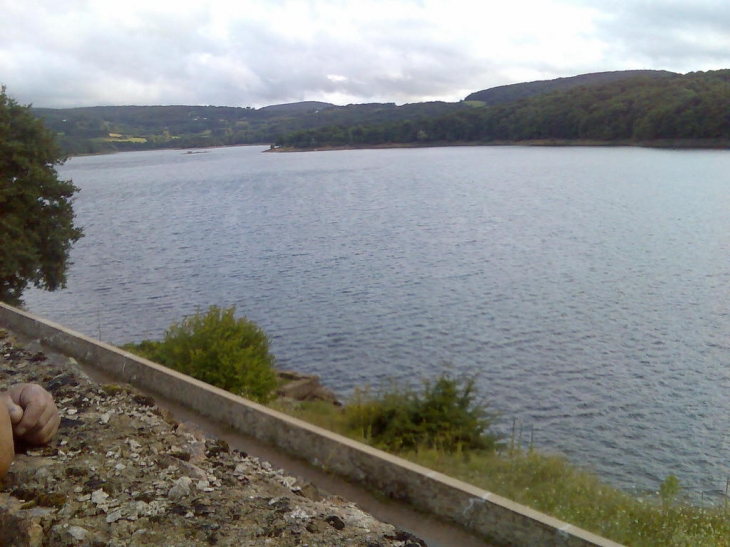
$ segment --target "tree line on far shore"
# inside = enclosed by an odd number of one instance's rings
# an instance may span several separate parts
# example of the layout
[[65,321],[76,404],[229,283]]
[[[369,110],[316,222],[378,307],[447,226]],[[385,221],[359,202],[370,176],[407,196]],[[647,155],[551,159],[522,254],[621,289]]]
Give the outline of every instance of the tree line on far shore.
[[661,77],[634,77],[602,85],[582,86],[531,97],[511,103],[494,106],[476,106],[440,116],[372,125],[337,125],[294,132],[277,139],[275,146],[298,148],[313,148],[345,146],[374,146],[381,145],[513,142],[547,140],[611,142],[648,142],[669,139],[713,140],[730,139],[730,69]]
[[410,104],[398,106],[392,103],[357,104],[342,106],[319,102],[310,101],[298,103],[270,106],[257,109],[246,107],[190,106],[112,106],[59,109],[37,108],[31,109],[56,136],[63,151],[69,155],[95,154],[137,150],[193,148],[261,144],[269,145],[283,135],[296,131],[335,125],[372,124],[435,116],[468,108],[464,103],[431,102]]

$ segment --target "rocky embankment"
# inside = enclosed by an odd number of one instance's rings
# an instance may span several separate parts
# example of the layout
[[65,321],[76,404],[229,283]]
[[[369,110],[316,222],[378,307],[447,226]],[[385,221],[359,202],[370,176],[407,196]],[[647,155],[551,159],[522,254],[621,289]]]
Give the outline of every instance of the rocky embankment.
[[58,437],[47,447],[16,447],[16,459],[0,490],[0,545],[8,547],[125,546],[306,546],[416,547],[425,543],[370,516],[351,503],[336,497],[324,497],[316,488],[242,452],[230,449],[224,441],[206,437],[194,424],[176,422],[169,413],[158,407],[152,398],[125,385],[100,385],[90,380],[73,360],[61,362],[21,347],[9,332],[0,329],[0,389],[17,382],[39,382],[53,394],[63,417]]

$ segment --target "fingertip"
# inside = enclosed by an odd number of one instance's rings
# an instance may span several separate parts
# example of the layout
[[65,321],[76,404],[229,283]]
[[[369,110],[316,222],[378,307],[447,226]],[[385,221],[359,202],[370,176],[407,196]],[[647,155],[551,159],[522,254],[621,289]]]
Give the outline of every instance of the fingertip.
[[23,411],[21,407],[17,405],[14,405],[8,409],[8,414],[10,418],[12,424],[14,425],[18,423],[22,420],[23,416]]

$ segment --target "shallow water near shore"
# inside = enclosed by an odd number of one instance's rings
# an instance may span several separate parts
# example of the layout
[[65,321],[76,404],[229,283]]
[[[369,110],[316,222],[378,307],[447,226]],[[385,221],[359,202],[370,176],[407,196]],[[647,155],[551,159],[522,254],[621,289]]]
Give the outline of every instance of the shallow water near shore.
[[266,329],[281,367],[317,374],[343,397],[360,385],[382,386],[391,378],[414,383],[447,369],[476,376],[481,394],[504,416],[500,428],[509,436],[513,422],[542,449],[561,452],[617,485],[642,492],[656,490],[667,474],[676,474],[695,498],[721,496],[728,476],[728,414],[730,409],[728,284],[730,274],[730,153],[723,151],[680,151],[627,148],[448,148],[261,154],[263,147],[241,147],[188,155],[181,151],[156,151],[71,159],[61,171],[81,188],[75,208],[86,235],[73,250],[68,288],[57,293],[27,292],[27,309],[112,344],[160,337],[171,322],[211,304],[231,305]]

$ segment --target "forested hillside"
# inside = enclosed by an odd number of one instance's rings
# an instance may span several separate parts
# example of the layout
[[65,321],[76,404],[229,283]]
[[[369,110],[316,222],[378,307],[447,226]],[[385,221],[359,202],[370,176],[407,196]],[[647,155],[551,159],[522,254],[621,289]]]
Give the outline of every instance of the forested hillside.
[[65,152],[71,155],[162,148],[180,148],[273,143],[280,147],[307,148],[330,146],[366,146],[414,144],[484,143],[546,140],[649,143],[666,139],[730,139],[730,69],[681,75],[663,71],[629,71],[588,74],[567,78],[497,87],[472,94],[460,103],[433,102],[398,105],[390,103],[355,104],[344,106],[312,101],[253,108],[202,106],[115,106],[62,109],[32,109],[57,135]]
[[204,106],[116,106],[57,109],[33,108],[34,114],[44,119],[47,126],[57,134],[61,145],[68,154],[83,154],[145,149],[199,147],[250,144],[268,144],[293,131],[317,128],[333,124],[346,125],[373,124],[437,116],[467,108],[463,103],[428,102],[397,106],[391,103],[339,106],[318,102],[304,102],[270,106],[258,109],[248,108]]
[[592,73],[569,77],[499,86],[472,93],[465,98],[466,101],[479,101],[485,106],[493,106],[499,104],[507,103],[534,96],[541,95],[557,91],[562,91],[581,86],[593,86],[606,84],[629,78],[642,76],[649,78],[662,78],[678,75],[673,72],[653,70],[628,70],[619,71]]
[[601,85],[581,86],[536,96],[501,105],[476,107],[428,119],[373,125],[345,126],[341,125],[294,133],[276,141],[277,146],[304,148],[328,146],[354,146],[420,143],[427,144],[511,142],[547,140],[601,142],[639,142],[649,144],[666,139],[717,140],[730,138],[730,69],[668,76],[659,78],[643,76],[624,79]]

